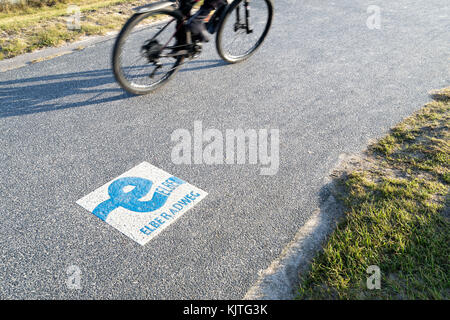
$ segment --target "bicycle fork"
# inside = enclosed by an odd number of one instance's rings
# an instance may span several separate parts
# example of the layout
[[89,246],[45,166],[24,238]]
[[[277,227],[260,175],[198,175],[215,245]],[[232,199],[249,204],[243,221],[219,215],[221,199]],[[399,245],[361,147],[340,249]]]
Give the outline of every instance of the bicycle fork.
[[245,20],[245,24],[241,24],[241,16],[240,9],[239,5],[236,9],[236,21],[234,29],[236,33],[239,29],[245,29],[247,34],[249,34],[253,32],[253,30],[250,26],[250,1],[248,0],[244,0]]

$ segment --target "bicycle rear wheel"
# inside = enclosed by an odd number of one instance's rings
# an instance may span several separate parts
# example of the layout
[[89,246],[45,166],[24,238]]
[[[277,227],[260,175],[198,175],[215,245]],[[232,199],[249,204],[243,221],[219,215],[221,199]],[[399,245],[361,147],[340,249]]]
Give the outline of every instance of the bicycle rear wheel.
[[121,31],[116,41],[113,52],[113,69],[115,77],[120,86],[127,91],[134,94],[147,94],[157,89],[167,82],[177,71],[184,59],[183,55],[174,56],[173,51],[176,40],[174,36],[177,26],[177,21],[179,18],[173,11],[167,10],[159,10],[159,11],[137,14],[130,18]]
[[234,63],[242,61],[250,57],[261,45],[265,39],[271,26],[273,15],[273,5],[272,0],[235,0],[229,7],[225,16],[219,27],[216,37],[216,47],[221,58],[230,63]]

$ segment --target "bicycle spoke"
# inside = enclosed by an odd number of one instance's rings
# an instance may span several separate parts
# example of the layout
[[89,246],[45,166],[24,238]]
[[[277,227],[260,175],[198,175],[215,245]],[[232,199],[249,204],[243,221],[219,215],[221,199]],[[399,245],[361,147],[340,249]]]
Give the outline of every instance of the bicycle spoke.
[[138,70],[138,68],[134,68],[137,66],[138,62],[138,60],[142,59],[142,57],[139,57],[135,59],[133,63],[132,63],[128,66],[126,68],[127,71],[130,70],[130,76],[133,78],[136,74],[136,72],[132,72]]
[[[134,93],[145,93],[150,91],[159,86],[169,78],[176,70],[183,58],[171,55],[169,54],[175,50],[172,42],[175,42],[174,34],[176,29],[175,18],[170,12],[165,12],[166,16],[161,23],[145,23],[145,19],[157,14],[159,18],[162,13],[147,13],[134,17],[135,21],[127,25],[127,32],[121,32],[119,45],[116,45],[114,61],[116,67],[114,69],[116,78],[122,86],[127,90]],[[142,23],[144,26],[137,26]]]
[[272,17],[272,5],[270,0],[254,0],[250,2],[251,6],[245,6],[245,0],[238,3],[226,17],[221,27],[220,34],[220,47],[219,52],[224,59],[230,62],[235,62],[244,59],[259,47],[268,31]]

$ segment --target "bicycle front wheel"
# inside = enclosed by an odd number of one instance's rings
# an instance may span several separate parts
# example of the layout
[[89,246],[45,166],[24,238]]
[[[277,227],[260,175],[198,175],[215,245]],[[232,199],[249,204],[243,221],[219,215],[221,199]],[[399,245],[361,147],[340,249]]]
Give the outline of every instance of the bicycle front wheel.
[[273,4],[272,0],[235,0],[229,7],[225,16],[219,27],[216,37],[216,47],[221,58],[230,63],[234,63],[242,61],[250,57],[261,45],[265,39],[271,26],[273,15]]
[[184,59],[182,55],[178,56],[173,55],[174,47],[176,40],[174,36],[179,18],[173,11],[167,10],[161,10],[159,11],[139,14],[135,14],[125,25],[118,36],[113,51],[113,70],[116,79],[123,89],[134,94],[147,94],[157,89],[167,82],[176,72],[182,63]]

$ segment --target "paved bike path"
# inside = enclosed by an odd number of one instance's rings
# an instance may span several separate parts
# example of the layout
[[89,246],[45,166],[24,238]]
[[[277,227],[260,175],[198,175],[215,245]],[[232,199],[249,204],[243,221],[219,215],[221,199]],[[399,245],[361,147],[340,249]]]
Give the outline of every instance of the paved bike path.
[[[273,261],[317,207],[325,178],[341,153],[362,151],[370,139],[380,137],[393,125],[416,110],[427,101],[427,90],[449,85],[449,7],[444,0],[416,1],[376,1],[381,10],[381,29],[370,30],[366,25],[368,7],[374,1],[297,1],[277,0],[273,27],[262,49],[249,61],[235,65],[226,65],[219,60],[213,44],[208,45],[200,58],[186,65],[167,86],[152,95],[136,97],[125,94],[115,83],[110,70],[110,56],[113,40],[98,43],[81,51],[0,74],[0,273],[0,298],[148,298],[241,299],[257,278],[259,270],[264,269]],[[207,192],[208,196],[144,247],[139,245],[75,203],[79,199],[143,161],[149,162]],[[171,160],[171,133],[180,127],[193,131],[194,121],[202,121],[203,127],[218,129],[280,129],[280,167],[277,175],[259,176],[260,165],[174,165]],[[67,267],[77,265],[81,272],[81,291],[67,288]]]

